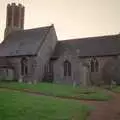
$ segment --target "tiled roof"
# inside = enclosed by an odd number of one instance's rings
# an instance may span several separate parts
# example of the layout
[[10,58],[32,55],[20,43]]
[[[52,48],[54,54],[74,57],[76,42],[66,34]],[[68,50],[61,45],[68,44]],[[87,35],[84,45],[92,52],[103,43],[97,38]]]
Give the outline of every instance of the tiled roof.
[[41,46],[45,39],[47,34],[48,34],[51,27],[52,26],[45,26],[47,27],[42,27],[38,28],[25,30],[21,30],[14,32],[9,35],[8,36],[0,45],[0,56],[13,56],[28,55],[36,55],[38,50]]
[[92,37],[86,38],[74,39],[59,41],[56,46],[55,51],[52,57],[58,57],[62,55],[63,55],[63,53],[67,50],[71,51],[71,53],[75,54],[73,55],[77,55],[81,57],[93,56],[97,56],[112,55],[120,54],[120,36],[118,35],[110,35],[106,36]]

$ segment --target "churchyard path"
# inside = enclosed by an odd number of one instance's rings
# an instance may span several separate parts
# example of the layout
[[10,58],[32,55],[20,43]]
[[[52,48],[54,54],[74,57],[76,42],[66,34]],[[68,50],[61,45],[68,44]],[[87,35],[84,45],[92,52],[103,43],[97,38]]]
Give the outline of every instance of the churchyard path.
[[85,103],[93,106],[95,106],[96,109],[90,113],[90,114],[87,119],[88,120],[120,120],[120,93],[111,93],[113,97],[114,98],[110,100],[105,102],[87,102]]

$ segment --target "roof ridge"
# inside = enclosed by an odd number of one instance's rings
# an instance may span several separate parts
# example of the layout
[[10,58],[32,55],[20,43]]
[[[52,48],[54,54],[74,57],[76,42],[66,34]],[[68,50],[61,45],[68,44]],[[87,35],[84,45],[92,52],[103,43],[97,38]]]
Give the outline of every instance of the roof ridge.
[[14,35],[12,34],[16,34],[22,32],[29,32],[29,31],[41,29],[53,27],[53,24],[49,26],[38,27],[36,28],[27,29],[23,29],[14,31],[7,36],[3,41],[3,42],[9,38],[9,36]]
[[107,35],[97,36],[86,37],[80,38],[73,38],[61,40],[59,40],[59,42],[66,41],[78,40],[87,39],[96,38],[109,37],[115,37],[116,35],[116,37],[120,34],[115,34],[111,35]]
[[22,30],[21,31],[34,30],[39,29],[52,27],[54,25],[49,25],[51,26],[44,26],[32,28],[30,28]]
[[44,29],[44,28],[37,29],[39,30],[35,29],[37,30],[32,30],[24,32],[20,32],[20,31],[16,33],[15,32],[10,34],[6,39],[7,40],[4,40],[0,46],[0,56],[13,56],[28,55],[36,55],[39,49],[42,49],[39,47],[41,47],[45,40],[43,39],[46,39],[47,34],[50,34],[48,33],[51,27],[52,30],[53,26],[50,26]]

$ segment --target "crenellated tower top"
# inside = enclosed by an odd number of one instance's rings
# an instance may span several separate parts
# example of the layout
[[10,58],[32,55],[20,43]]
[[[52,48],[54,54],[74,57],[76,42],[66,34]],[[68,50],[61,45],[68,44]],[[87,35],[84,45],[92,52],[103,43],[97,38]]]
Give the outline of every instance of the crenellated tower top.
[[7,7],[6,23],[6,27],[4,37],[5,37],[10,33],[14,31],[24,29],[24,18],[25,8],[22,4],[18,4],[18,5],[15,3],[10,3],[12,4],[8,4]]

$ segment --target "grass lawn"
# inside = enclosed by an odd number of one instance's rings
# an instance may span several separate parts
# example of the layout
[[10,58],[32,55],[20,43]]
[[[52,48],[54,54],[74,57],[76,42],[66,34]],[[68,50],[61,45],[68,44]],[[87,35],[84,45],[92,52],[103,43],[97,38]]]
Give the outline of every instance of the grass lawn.
[[113,93],[114,92],[116,92],[120,93],[120,86],[116,86],[112,88]]
[[111,96],[106,93],[103,89],[97,88],[85,88],[87,89],[78,87],[72,87],[72,85],[68,85],[52,84],[45,83],[33,84],[18,83],[16,82],[17,83],[13,82],[8,83],[6,82],[1,82],[0,85],[0,87],[6,87],[18,89],[27,89],[37,92],[45,93],[50,95],[59,96],[75,97],[83,99],[102,100],[107,100],[111,98]]
[[0,120],[72,120],[73,117],[74,119],[75,120],[85,120],[88,114],[93,107],[89,107],[85,105],[80,104],[80,102],[78,101],[72,100],[68,100],[54,99],[56,98],[42,96],[32,95],[22,92],[15,92],[2,89],[0,89]]

